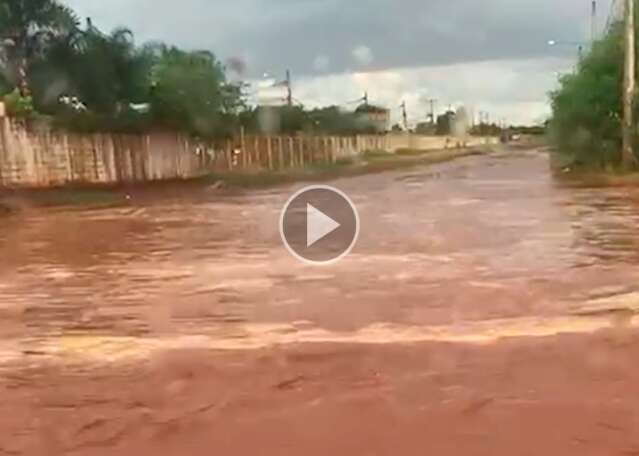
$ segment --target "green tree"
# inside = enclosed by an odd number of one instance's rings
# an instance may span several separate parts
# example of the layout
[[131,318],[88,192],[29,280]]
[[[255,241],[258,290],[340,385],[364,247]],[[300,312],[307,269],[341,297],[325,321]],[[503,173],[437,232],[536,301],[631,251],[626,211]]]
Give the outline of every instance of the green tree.
[[4,72],[2,68],[0,68],[0,96],[2,96],[10,92],[13,86],[10,82],[5,71]]
[[453,125],[455,118],[455,111],[448,111],[443,114],[438,116],[436,122],[436,135],[449,135],[452,133]]
[[123,28],[116,29],[110,34],[104,34],[92,26],[85,31],[77,31],[57,41],[42,59],[34,65],[33,84],[38,102],[51,110],[55,110],[59,95],[77,96],[91,112],[114,117],[127,110],[130,103],[142,103],[148,100],[150,93],[153,56],[146,48],[136,48],[132,32]]
[[360,128],[357,117],[353,112],[344,110],[337,106],[328,106],[328,107],[312,109],[309,113],[309,117],[315,125],[314,126],[315,130],[323,133],[341,135],[350,134],[359,132]]
[[152,72],[152,111],[154,119],[162,125],[172,128],[184,130],[206,137],[229,134],[236,114],[242,105],[241,87],[227,84],[223,66],[212,53],[204,51],[186,52],[174,47],[157,46],[154,52],[156,57]]
[[564,161],[577,166],[601,167],[619,164],[620,158],[622,102],[621,93],[623,74],[623,40],[621,24],[615,24],[604,38],[594,44],[591,52],[579,62],[575,72],[560,77],[560,88],[550,94],[553,114],[549,127],[551,138],[555,143]]
[[27,96],[29,91],[28,80],[29,67],[33,60],[44,52],[58,37],[67,33],[76,28],[77,20],[72,10],[55,0],[0,0],[0,42],[2,53],[1,65],[5,68],[8,80],[15,86],[19,87],[22,95]]
[[123,28],[117,28],[110,35],[105,35],[94,29],[88,31],[81,43],[77,64],[73,69],[73,81],[80,99],[92,110],[109,114],[117,114],[127,109],[130,103],[141,103],[148,100],[151,83],[151,70],[153,62],[152,56],[143,49],[139,49],[135,46],[132,32]]

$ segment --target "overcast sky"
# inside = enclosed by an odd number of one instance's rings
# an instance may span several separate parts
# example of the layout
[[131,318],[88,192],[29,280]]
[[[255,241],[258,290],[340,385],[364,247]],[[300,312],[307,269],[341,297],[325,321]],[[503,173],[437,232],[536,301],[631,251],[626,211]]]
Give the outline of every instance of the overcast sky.
[[[399,103],[407,101],[411,121],[417,121],[425,115],[429,98],[437,98],[440,111],[449,105],[464,104],[476,111],[490,111],[494,119],[506,118],[513,122],[537,122],[548,114],[547,93],[556,85],[557,73],[571,70],[578,51],[574,46],[547,46],[548,40],[587,41],[589,37],[591,0],[222,0],[64,0],[82,17],[90,16],[102,30],[124,25],[134,31],[138,41],[161,40],[187,48],[212,50],[222,61],[235,57],[246,63],[245,79],[255,79],[266,73],[282,78],[289,67],[294,77],[294,97],[307,105],[344,104],[368,91],[371,101],[392,108],[397,119]],[[611,0],[598,0],[600,30],[606,22]]]

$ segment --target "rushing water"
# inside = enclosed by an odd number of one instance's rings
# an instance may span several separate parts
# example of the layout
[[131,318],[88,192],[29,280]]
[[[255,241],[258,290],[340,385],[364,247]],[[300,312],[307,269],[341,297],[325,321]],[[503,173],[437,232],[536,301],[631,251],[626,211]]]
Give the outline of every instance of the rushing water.
[[596,300],[621,295],[620,305],[630,305],[639,279],[639,190],[627,188],[578,189],[561,186],[550,177],[547,155],[530,152],[508,156],[474,157],[432,167],[339,180],[330,183],[347,193],[359,208],[362,226],[359,242],[351,255],[336,265],[318,268],[296,262],[281,245],[277,228],[281,206],[302,184],[258,192],[228,193],[202,188],[165,190],[155,197],[152,190],[133,192],[126,205],[105,209],[32,209],[3,220],[0,231],[0,337],[6,341],[51,341],[92,337],[107,340],[192,340],[195,335],[222,347],[305,340],[380,340],[488,336],[498,328],[504,333],[587,330],[597,325],[573,317]]

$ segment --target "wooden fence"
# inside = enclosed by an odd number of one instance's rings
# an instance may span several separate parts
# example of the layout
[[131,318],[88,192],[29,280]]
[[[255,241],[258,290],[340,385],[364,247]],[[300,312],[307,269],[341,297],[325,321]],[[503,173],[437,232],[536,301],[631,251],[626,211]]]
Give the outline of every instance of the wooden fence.
[[[418,148],[425,150],[465,146],[450,138],[397,134],[343,137],[323,136],[265,136],[241,135],[236,138],[208,144],[185,135],[163,132],[141,135],[96,134],[86,135],[42,129],[32,129],[5,117],[0,117],[0,187],[49,187],[75,183],[94,184],[116,184],[194,178],[216,171],[249,170],[282,170],[358,157],[366,150],[383,150],[391,153],[401,147]],[[486,143],[494,138],[471,138],[468,146]]]
[[212,160],[214,169],[223,170],[250,169],[284,170],[291,168],[297,168],[320,163],[334,163],[339,160],[356,157],[366,150],[387,150],[386,136],[361,136],[345,137],[323,136],[275,136],[255,135],[243,136],[206,148],[206,153]]

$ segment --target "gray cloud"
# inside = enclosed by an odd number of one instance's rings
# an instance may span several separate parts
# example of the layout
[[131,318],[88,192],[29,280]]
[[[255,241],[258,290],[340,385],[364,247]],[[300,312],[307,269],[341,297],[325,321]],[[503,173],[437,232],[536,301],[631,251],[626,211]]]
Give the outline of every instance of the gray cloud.
[[[333,72],[431,65],[499,59],[530,58],[575,52],[566,48],[549,48],[545,43],[550,39],[575,41],[587,39],[590,2],[586,0],[273,0],[236,0],[229,2],[198,0],[108,0],[65,0],[84,16],[91,15],[96,23],[108,27],[128,24],[142,40],[159,39],[190,48],[208,48],[222,57],[238,56],[247,58],[252,76],[266,71],[277,72],[289,68],[299,75],[317,74],[316,58],[321,55],[331,62],[329,71]],[[354,59],[353,50],[367,47],[375,58],[370,62]],[[610,0],[599,0],[602,20],[608,10]]]
[[[443,105],[459,103],[469,104],[521,122],[538,120],[548,113],[546,93],[556,84],[556,72],[569,70],[577,53],[575,46],[548,47],[547,40],[588,41],[590,0],[234,0],[230,2],[206,0],[64,0],[82,16],[89,16],[104,30],[123,25],[133,29],[139,41],[161,40],[187,48],[212,50],[223,60],[232,57],[241,58],[247,65],[246,78],[258,78],[265,73],[282,78],[287,67],[293,71],[297,98],[310,105],[341,103],[360,96],[366,90],[381,103],[391,107],[406,99],[414,108],[416,121],[425,113],[424,99],[437,97]],[[598,0],[600,9],[599,28],[603,26],[612,0]]]

